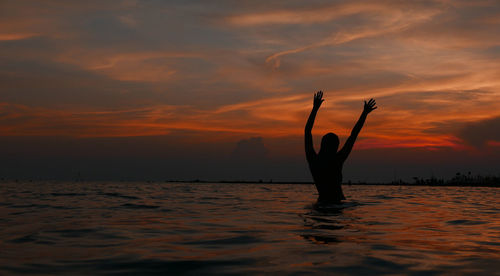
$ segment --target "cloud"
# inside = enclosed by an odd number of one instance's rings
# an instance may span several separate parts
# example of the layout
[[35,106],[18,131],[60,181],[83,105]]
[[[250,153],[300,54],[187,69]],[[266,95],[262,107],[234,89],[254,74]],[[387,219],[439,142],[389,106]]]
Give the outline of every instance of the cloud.
[[500,142],[500,117],[493,117],[495,118],[490,118],[468,123],[458,132],[458,137],[465,141],[468,144],[477,147],[484,147],[489,141],[496,142]]
[[251,13],[232,15],[225,18],[227,23],[242,26],[249,26],[277,24],[306,24],[323,23],[337,19],[341,17],[347,16],[360,13],[373,12],[379,12],[383,10],[383,6],[372,3],[366,3],[362,4],[353,2],[342,4],[318,5],[312,5],[312,7],[302,7],[294,9],[278,9],[270,11],[264,11],[256,13]]
[[262,137],[250,137],[252,138],[244,139],[238,141],[234,150],[232,153],[232,157],[238,160],[243,161],[250,159],[254,160],[258,159],[262,159],[266,158],[268,154],[268,150],[264,144]]
[[[338,16],[355,15],[364,14],[365,16],[358,20],[355,19],[341,28],[331,28],[334,30],[330,34],[315,40],[314,42],[291,49],[280,51],[267,57],[266,62],[274,62],[275,69],[281,66],[280,58],[287,55],[299,53],[321,47],[331,46],[335,46],[357,40],[396,33],[403,30],[430,20],[435,16],[439,14],[440,10],[436,8],[430,9],[425,9],[421,8],[416,13],[414,9],[404,9],[407,7],[395,7],[379,5],[363,3],[365,4],[348,4],[340,7],[334,7],[330,9],[319,9],[315,11],[303,11],[296,14],[280,13],[268,16],[262,16],[261,20],[267,18],[288,19],[296,19],[291,21],[287,20],[279,21],[282,23],[310,23],[307,18],[321,18],[328,21]],[[248,21],[257,21],[255,16],[251,16]],[[320,16],[325,13],[329,16]],[[301,16],[304,12],[306,15]]]
[[332,130],[344,137],[349,133],[361,111],[363,99],[377,98],[380,108],[368,119],[357,146],[361,148],[415,147],[460,147],[456,128],[464,123],[499,116],[496,107],[500,94],[498,37],[498,14],[500,7],[497,2],[437,1],[413,2],[389,1],[357,1],[326,3],[322,1],[296,2],[272,2],[267,1],[235,2],[223,1],[216,5],[203,1],[126,2],[108,3],[87,0],[84,4],[61,1],[37,2],[12,1],[0,4],[9,12],[0,18],[0,86],[3,117],[0,121],[1,135],[66,135],[76,137],[162,135],[178,132],[205,133],[190,139],[230,140],[234,141],[261,136],[268,144],[271,139],[291,136],[300,137],[311,106],[312,92],[323,88],[326,101],[319,114],[313,131],[318,135]]
[[3,33],[5,34],[0,34],[0,41],[19,40],[30,38],[34,36],[37,36],[37,34],[33,33],[13,33],[7,34]]
[[[238,163],[230,156],[240,140],[252,140],[248,138],[233,139],[226,141],[205,141],[205,132],[173,132],[168,135],[156,136],[78,138],[71,137],[51,136],[0,137],[0,176],[10,179],[47,179],[74,180],[79,176],[86,180],[155,180],[160,181],[181,179],[186,180],[200,179],[211,180],[243,180],[312,181],[303,150],[302,137],[291,137],[265,140],[265,147],[270,150],[266,158],[250,158],[243,156]],[[467,172],[480,173],[484,175],[497,174],[500,157],[500,147],[490,147],[487,153],[478,155],[465,150],[458,150],[447,147],[427,149],[423,148],[398,148],[360,149],[356,147],[344,166],[344,181],[390,181],[401,178],[410,181],[412,176],[425,177],[451,177],[457,172]],[[262,149],[262,144],[253,140],[256,148]]]

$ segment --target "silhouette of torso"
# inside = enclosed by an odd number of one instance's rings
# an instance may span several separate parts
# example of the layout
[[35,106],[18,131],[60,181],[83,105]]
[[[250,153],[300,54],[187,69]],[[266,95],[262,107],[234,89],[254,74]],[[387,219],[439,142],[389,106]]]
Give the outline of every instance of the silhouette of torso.
[[362,128],[368,114],[377,108],[375,100],[371,99],[367,102],[365,102],[363,111],[345,143],[343,147],[338,152],[339,141],[338,136],[333,133],[328,133],[322,137],[320,152],[317,154],[314,149],[312,135],[311,133],[316,115],[323,101],[322,97],[324,92],[318,91],[314,96],[313,108],[311,111],[304,130],[304,137],[306,158],[312,175],[319,194],[318,201],[335,202],[337,203],[346,198],[343,194],[341,186],[342,180],[342,170],[343,164],[349,155],[353,147],[357,137]]
[[319,196],[318,201],[339,202],[345,199],[341,186],[342,180],[342,168],[345,160],[339,153],[328,156],[324,156],[320,154],[314,154],[308,161],[310,170],[314,180]]

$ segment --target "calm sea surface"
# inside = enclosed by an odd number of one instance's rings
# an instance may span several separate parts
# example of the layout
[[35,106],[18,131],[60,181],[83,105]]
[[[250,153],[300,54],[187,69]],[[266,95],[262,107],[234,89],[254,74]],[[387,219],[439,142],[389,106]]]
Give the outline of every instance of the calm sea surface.
[[399,274],[500,275],[500,188],[373,186],[343,186],[348,201],[342,205],[314,207],[316,192],[313,185],[253,184],[120,183],[0,183],[0,274],[62,274],[66,275],[127,274],[295,274],[311,273],[345,275]]

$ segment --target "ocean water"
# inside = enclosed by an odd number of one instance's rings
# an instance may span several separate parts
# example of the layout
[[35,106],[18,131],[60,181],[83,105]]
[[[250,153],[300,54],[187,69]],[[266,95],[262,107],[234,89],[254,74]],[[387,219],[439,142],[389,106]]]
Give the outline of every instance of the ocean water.
[[316,194],[314,185],[268,184],[135,183],[70,183],[30,182],[30,183],[0,183],[0,274],[84,275],[213,274],[303,274],[310,273],[344,275],[396,274],[401,275],[500,275],[500,188],[378,186],[343,186],[348,199],[344,205],[314,206]]

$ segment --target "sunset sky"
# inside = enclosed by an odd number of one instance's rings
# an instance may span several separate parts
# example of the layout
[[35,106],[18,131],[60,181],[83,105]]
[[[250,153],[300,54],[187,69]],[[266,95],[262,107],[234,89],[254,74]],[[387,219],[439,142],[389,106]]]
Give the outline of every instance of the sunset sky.
[[313,92],[323,89],[325,99],[313,130],[317,150],[322,134],[331,131],[337,133],[343,142],[362,111],[363,99],[376,98],[379,108],[370,114],[344,170],[344,181],[389,181],[414,177],[451,177],[456,171],[498,175],[500,160],[500,1],[152,1],[33,1],[13,0],[0,3],[0,177],[73,179],[78,174],[87,179],[143,180],[190,179],[271,179],[287,181],[309,181],[302,140],[306,120],[312,106]]

